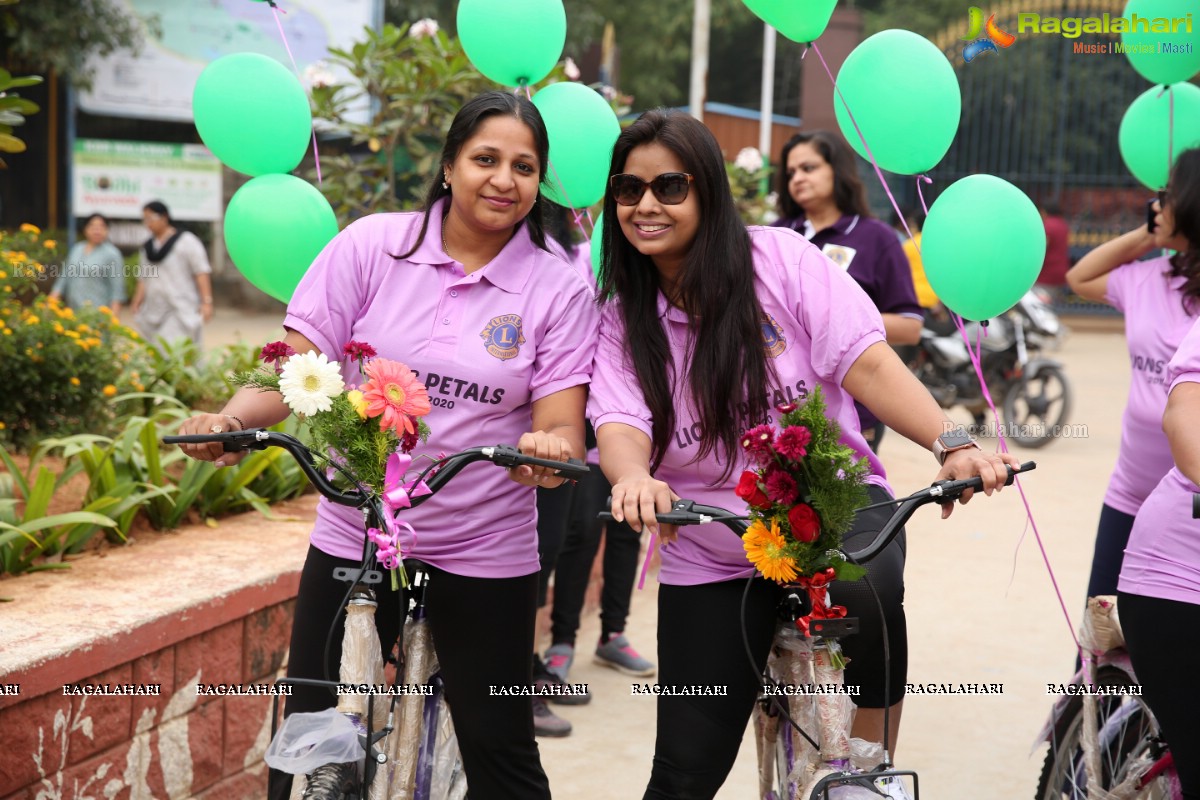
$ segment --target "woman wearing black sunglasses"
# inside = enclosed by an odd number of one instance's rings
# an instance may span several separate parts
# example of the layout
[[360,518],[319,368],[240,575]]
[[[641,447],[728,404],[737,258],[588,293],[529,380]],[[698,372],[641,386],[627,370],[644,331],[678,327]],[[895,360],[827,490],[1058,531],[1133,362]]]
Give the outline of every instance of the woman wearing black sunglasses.
[[[1017,466],[1015,457],[984,454],[972,443],[943,436],[952,427],[936,403],[887,345],[879,312],[855,282],[800,235],[782,228],[745,227],[737,214],[718,144],[705,126],[685,114],[660,110],[648,112],[622,133],[615,144],[605,205],[600,296],[604,301],[589,411],[597,431],[602,468],[612,483],[612,512],[638,530],[648,527],[663,540],[659,598],[659,684],[665,686],[722,686],[725,696],[659,696],[656,753],[646,798],[711,798],[730,770],[759,688],[741,646],[743,580],[752,573],[739,540],[718,524],[660,531],[653,517],[679,495],[715,506],[745,507],[735,494],[735,477],[748,464],[737,441],[745,429],[771,419],[774,406],[803,398],[819,384],[843,432],[843,442],[870,461],[872,503],[889,498],[883,469],[863,439],[853,401],[857,397],[893,429],[940,455],[938,478],[982,476],[988,494],[1003,483],[1006,463]],[[862,583],[835,586],[834,594],[861,622],[863,632],[847,641],[847,684],[861,686],[854,735],[881,741],[884,698],[882,631],[874,600]],[[892,743],[895,737],[906,676],[905,628],[902,604],[903,534],[870,567],[871,579],[884,604],[891,658]],[[744,616],[755,660],[763,664],[773,635],[776,585],[756,580]],[[873,535],[889,512],[879,509],[861,514],[848,538]]]

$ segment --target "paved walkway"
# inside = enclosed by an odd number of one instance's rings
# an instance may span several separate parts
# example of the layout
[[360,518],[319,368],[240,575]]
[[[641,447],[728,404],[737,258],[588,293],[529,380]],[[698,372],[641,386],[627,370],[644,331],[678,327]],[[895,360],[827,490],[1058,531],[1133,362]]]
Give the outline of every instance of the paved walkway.
[[[1034,794],[1045,747],[1029,753],[1051,703],[1046,684],[1068,680],[1074,660],[1071,638],[1018,491],[1012,487],[992,499],[980,496],[942,523],[935,508],[924,509],[909,526],[906,600],[910,647],[909,683],[1003,683],[1003,694],[995,696],[911,696],[907,699],[896,764],[919,772],[923,800],[1013,800]],[[1077,437],[1055,441],[1042,450],[1017,452],[1039,467],[1022,484],[1074,625],[1079,621],[1098,512],[1120,438],[1119,420],[1128,386],[1127,358],[1120,333],[1077,330],[1058,353],[1073,384],[1074,406],[1069,422],[1085,426]],[[640,798],[648,776],[655,735],[653,698],[630,696],[632,679],[591,663],[591,650],[598,635],[598,618],[585,620],[572,681],[588,682],[595,697],[589,706],[557,709],[576,726],[571,737],[540,742],[555,796],[567,798]],[[896,493],[906,493],[928,484],[937,470],[928,452],[892,434],[883,442],[882,457]],[[208,342],[268,340],[278,333],[278,319],[220,312],[208,332]],[[628,636],[651,659],[655,650],[655,588],[635,592]],[[756,784],[754,744],[747,736],[735,766],[718,798],[726,800],[753,798]],[[696,619],[694,635],[705,636],[704,620]],[[969,423],[962,411],[951,415]]]

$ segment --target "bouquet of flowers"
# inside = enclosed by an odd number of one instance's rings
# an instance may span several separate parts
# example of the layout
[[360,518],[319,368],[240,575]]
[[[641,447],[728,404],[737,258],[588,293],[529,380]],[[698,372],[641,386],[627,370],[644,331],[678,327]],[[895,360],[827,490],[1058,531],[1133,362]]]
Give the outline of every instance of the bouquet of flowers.
[[410,463],[409,452],[430,433],[422,417],[432,410],[426,388],[403,363],[377,357],[375,349],[367,343],[351,341],[343,349],[343,358],[356,362],[364,382],[356,388],[344,384],[340,362],[330,360],[322,353],[298,354],[285,342],[274,342],[263,347],[260,358],[269,366],[234,376],[235,383],[277,393],[308,429],[309,445],[329,471],[333,483],[362,489],[384,499],[386,532],[373,528],[367,533],[378,546],[378,559],[393,572],[393,584],[400,564],[400,528],[412,529],[394,519],[394,512],[409,505],[409,497],[429,490],[403,482]]
[[739,441],[755,469],[743,472],[735,493],[748,503],[751,523],[742,540],[749,560],[764,576],[783,584],[797,584],[810,589],[823,589],[831,580],[857,580],[866,570],[845,560],[841,552],[842,536],[853,524],[855,510],[868,502],[864,483],[870,468],[865,458],[856,459],[853,450],[839,442],[840,426],[826,416],[822,393],[819,385],[803,403],[776,406],[780,413],[779,430],[765,424],[749,429]]

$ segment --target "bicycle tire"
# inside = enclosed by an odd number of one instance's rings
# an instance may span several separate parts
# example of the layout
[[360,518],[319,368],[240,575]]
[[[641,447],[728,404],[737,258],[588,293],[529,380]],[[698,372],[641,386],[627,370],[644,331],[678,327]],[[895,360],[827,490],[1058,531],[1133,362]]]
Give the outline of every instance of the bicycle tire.
[[[1098,696],[1097,710],[1102,731],[1098,739],[1101,788],[1107,791],[1117,786],[1129,776],[1131,767],[1139,756],[1151,753],[1157,745],[1158,727],[1148,707],[1135,695]],[[1088,790],[1083,747],[1084,705],[1082,696],[1072,696],[1055,725],[1037,788],[1036,800],[1087,800]],[[1138,685],[1131,675],[1121,668],[1109,665],[1101,668],[1097,674],[1096,685],[1103,687],[1134,687]],[[1149,791],[1137,794],[1138,800],[1171,800],[1170,776],[1161,776],[1148,787]]]
[[[1055,365],[1043,368],[1034,379],[1025,374],[1007,392],[1003,401],[1003,416],[1009,427],[1008,439],[1026,448],[1035,449],[1043,447],[1051,442],[1065,423],[1072,406],[1072,390],[1064,371]],[[1061,392],[1050,400],[1046,400],[1047,388],[1055,380],[1061,388]],[[1025,431],[1035,425],[1041,425],[1041,435],[1033,435]],[[1031,398],[1028,393],[1036,382],[1040,387],[1041,393]],[[1056,414],[1054,405],[1060,403]]]

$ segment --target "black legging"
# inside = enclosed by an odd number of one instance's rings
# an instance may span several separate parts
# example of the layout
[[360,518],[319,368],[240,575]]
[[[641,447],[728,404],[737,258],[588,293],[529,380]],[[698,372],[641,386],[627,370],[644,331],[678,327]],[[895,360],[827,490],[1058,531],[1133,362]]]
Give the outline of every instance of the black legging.
[[567,535],[568,520],[575,486],[565,483],[553,489],[540,488],[536,489],[536,498],[538,519],[537,524],[540,569],[537,594],[537,608],[543,607],[546,602],[550,577],[554,572]]
[[1103,505],[1098,526],[1088,586],[1088,597],[1116,594],[1119,575],[1124,553],[1134,521],[1134,516],[1117,510],[1107,505]]
[[[745,579],[692,586],[660,585],[658,632],[659,684],[663,686],[727,686],[727,696],[661,696],[657,698],[657,733],[652,775],[643,799],[706,800],[715,796],[733,764],[762,682],[750,665],[742,644],[741,602]],[[860,632],[842,642],[850,662],[845,672],[845,684],[861,687],[861,695],[853,698],[859,707],[883,707],[883,644],[878,609],[864,580],[852,583],[834,582],[829,596],[860,621]],[[902,700],[907,672],[907,649],[903,594],[904,532],[868,566],[868,574],[885,611],[890,654],[889,705]],[[775,629],[774,609],[780,589],[762,578],[754,580],[746,606],[745,622],[755,663],[761,667],[767,658]],[[844,541],[848,551],[866,546],[890,515],[888,507],[860,513]],[[889,499],[883,488],[868,487],[871,504]]]
[[597,464],[589,464],[589,475],[577,483],[573,490],[567,524],[567,533],[555,569],[555,595],[552,613],[551,640],[553,644],[565,643],[574,645],[593,563],[602,538],[605,542],[601,602],[601,641],[606,640],[606,634],[624,632],[639,560],[640,535],[626,523],[604,522],[597,518],[611,492],[611,486]]
[[[530,697],[490,696],[490,685],[531,685],[537,574],[505,579],[469,578],[432,568],[426,599],[431,632],[473,800],[523,797],[550,798],[549,785],[541,766],[534,730]],[[328,631],[347,589],[331,576],[335,566],[357,567],[357,562],[336,558],[310,546],[301,577],[289,655],[288,676],[322,679],[327,675],[320,665]],[[376,623],[385,652],[398,636],[402,592],[393,592],[387,580],[377,591]],[[335,698],[328,690],[296,686],[286,704],[285,713],[318,711],[335,705]],[[274,800],[286,800],[290,793],[291,775],[271,771],[269,796]],[[328,674],[337,680],[343,626],[339,619],[331,648]]]
[[1172,754],[1185,800],[1200,800],[1200,699],[1195,692],[1195,680],[1200,668],[1200,605],[1119,592],[1118,611],[1134,670],[1142,689],[1142,698],[1154,713]]

